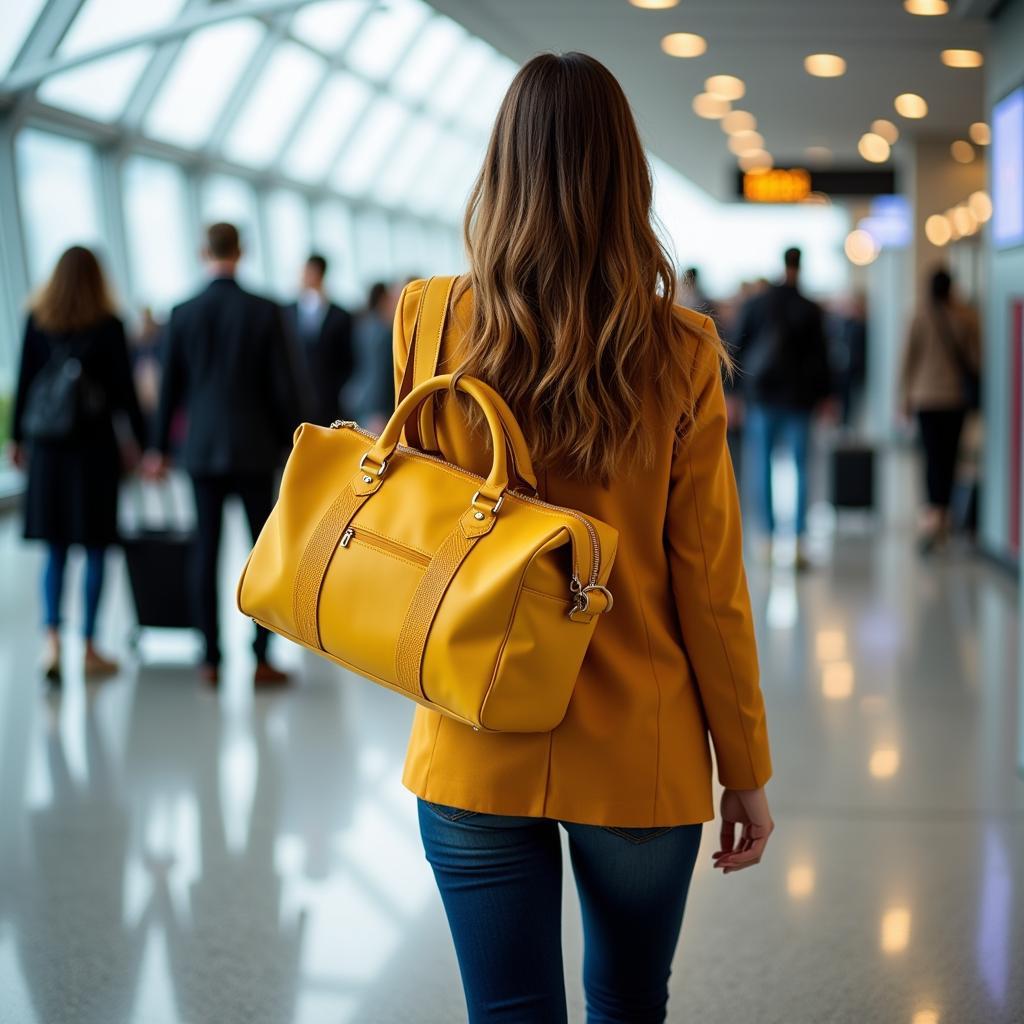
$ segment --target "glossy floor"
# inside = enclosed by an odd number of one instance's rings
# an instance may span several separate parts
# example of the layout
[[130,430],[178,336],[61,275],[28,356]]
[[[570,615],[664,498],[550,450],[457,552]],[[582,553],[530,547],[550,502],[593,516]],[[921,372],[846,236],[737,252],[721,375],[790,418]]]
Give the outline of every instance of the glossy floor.
[[[115,555],[103,615],[105,639],[126,659],[123,674],[99,687],[86,687],[71,667],[62,697],[45,697],[37,678],[36,593],[39,553],[20,544],[11,518],[0,521],[0,1024],[347,1024],[450,1024],[464,1019],[455,961],[432,881],[419,849],[412,798],[398,784],[410,707],[291,649],[279,656],[302,673],[294,692],[254,699],[247,684],[246,622],[232,619],[231,671],[219,696],[200,689],[187,665],[195,651],[184,637],[146,637],[137,662],[126,650],[127,588]],[[923,566],[914,555],[905,529],[847,535],[836,542],[825,567],[798,580],[784,569],[752,571],[777,772],[771,787],[779,828],[761,868],[723,879],[709,870],[714,830],[707,831],[672,983],[671,1021],[739,1020],[759,1024],[999,1024],[1024,1021],[1024,738],[1018,692],[1017,589],[999,571],[956,555]],[[573,1020],[581,1020],[579,922],[569,885],[565,895],[566,962]],[[235,517],[224,572],[232,574],[244,551]]]

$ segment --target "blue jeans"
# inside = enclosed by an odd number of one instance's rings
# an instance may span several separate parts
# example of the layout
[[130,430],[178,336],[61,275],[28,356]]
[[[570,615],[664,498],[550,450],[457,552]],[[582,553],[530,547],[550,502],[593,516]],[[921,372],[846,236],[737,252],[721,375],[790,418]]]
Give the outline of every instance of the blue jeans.
[[746,423],[748,478],[753,484],[759,505],[764,529],[770,535],[775,533],[776,525],[773,503],[772,478],[772,457],[780,440],[789,447],[795,466],[797,490],[795,531],[798,537],[805,535],[808,498],[808,464],[812,416],[809,411],[757,404],[750,406]]
[[[489,815],[419,801],[419,821],[426,856],[433,869],[454,940],[471,1024],[565,1024],[567,1017],[561,942],[562,861],[558,822],[550,819]],[[561,822],[569,837],[570,855],[581,905],[584,935],[584,980],[588,1024],[652,1024],[666,1020],[669,976],[701,835],[701,824],[661,828],[613,828]]]
[[[43,576],[43,587],[45,622],[47,628],[58,629],[61,620],[60,611],[68,549],[67,545],[50,543]],[[91,640],[95,634],[99,603],[105,571],[105,547],[86,547],[85,590],[85,614],[83,633],[87,640]]]

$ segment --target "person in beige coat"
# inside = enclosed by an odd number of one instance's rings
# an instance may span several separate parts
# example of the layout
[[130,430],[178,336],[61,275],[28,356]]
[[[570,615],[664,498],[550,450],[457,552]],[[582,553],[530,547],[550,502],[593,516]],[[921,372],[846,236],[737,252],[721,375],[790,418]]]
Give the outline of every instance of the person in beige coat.
[[916,418],[925,459],[925,479],[927,502],[922,518],[920,545],[923,553],[930,553],[946,541],[949,530],[949,508],[962,429],[967,411],[976,407],[980,354],[980,336],[976,315],[954,300],[951,278],[947,271],[939,269],[931,277],[928,298],[913,318],[903,355],[900,382],[900,394],[903,410],[907,416]]

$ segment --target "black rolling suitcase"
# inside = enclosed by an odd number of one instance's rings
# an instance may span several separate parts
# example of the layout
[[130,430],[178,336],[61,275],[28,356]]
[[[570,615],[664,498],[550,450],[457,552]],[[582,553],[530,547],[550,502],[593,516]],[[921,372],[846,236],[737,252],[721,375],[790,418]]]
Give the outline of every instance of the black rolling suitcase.
[[122,532],[121,539],[139,628],[193,628],[194,622],[189,583],[192,564],[193,533],[175,516],[170,484],[159,485],[164,513],[162,526],[151,525],[146,514],[142,484],[136,492],[136,524],[130,529]]
[[833,449],[831,460],[831,503],[838,509],[872,510],[875,505],[875,451],[870,445],[854,442],[842,442]]

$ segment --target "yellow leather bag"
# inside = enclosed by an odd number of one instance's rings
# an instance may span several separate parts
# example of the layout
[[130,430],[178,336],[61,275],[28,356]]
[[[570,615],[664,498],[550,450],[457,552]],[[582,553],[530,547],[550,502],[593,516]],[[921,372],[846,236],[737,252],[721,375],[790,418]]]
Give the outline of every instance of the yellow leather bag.
[[[476,378],[441,375],[423,382],[406,396],[379,437],[347,421],[328,428],[302,424],[284,472],[279,499],[253,549],[237,588],[238,607],[255,621],[365,677],[478,730],[502,732],[545,732],[557,726],[564,716],[582,661],[600,615],[612,609],[612,596],[606,586],[616,552],[617,531],[603,522],[522,492],[537,488],[527,444],[511,410],[494,390]],[[487,479],[399,442],[403,428],[430,396],[456,387],[481,408],[490,432],[493,460]],[[510,462],[520,490],[510,489]]]

